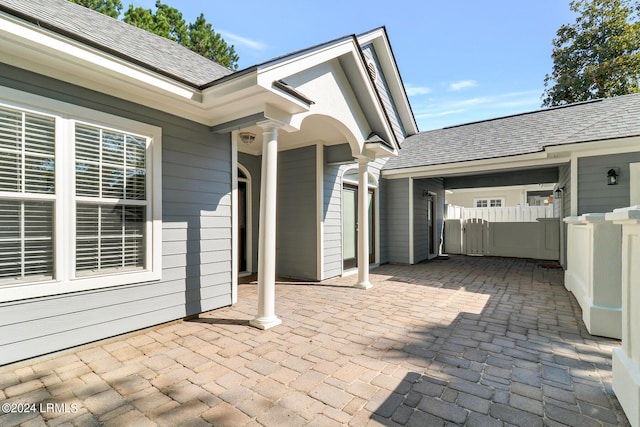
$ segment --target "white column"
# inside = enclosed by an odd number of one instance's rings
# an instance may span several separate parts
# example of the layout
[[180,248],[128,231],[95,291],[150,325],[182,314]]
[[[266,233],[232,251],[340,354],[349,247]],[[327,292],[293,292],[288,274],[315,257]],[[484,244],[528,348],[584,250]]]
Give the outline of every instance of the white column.
[[373,287],[369,280],[369,239],[368,206],[368,159],[361,157],[358,161],[359,168],[358,169],[358,249],[357,253],[358,273],[358,280],[356,287],[364,289]]
[[277,175],[278,125],[272,122],[266,122],[259,125],[263,128],[263,148],[262,161],[259,228],[258,269],[258,314],[256,318],[250,321],[250,325],[263,330],[279,325],[281,321],[275,314],[275,282],[276,250],[276,213]]

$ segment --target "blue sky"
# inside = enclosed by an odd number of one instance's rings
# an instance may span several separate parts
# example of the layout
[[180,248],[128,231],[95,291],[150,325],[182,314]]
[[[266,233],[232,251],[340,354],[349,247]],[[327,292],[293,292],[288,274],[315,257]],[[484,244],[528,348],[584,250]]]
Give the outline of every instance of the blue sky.
[[[233,45],[240,57],[240,70],[278,56],[350,34],[357,34],[385,25],[420,131],[539,109],[544,88],[544,76],[552,70],[551,54],[553,38],[561,24],[574,22],[575,18],[569,8],[569,0],[475,0],[369,1],[329,0],[309,2],[304,0],[235,1],[163,0],[181,11],[188,22],[192,22],[201,11],[217,32]],[[155,0],[122,0],[125,7],[130,3],[154,10]]]

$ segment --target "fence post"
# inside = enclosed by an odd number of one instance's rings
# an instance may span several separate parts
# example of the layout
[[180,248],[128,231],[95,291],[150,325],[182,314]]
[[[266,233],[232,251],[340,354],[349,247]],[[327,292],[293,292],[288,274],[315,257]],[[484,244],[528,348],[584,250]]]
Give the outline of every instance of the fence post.
[[606,220],[622,225],[622,342],[621,347],[613,350],[612,363],[613,389],[617,396],[624,411],[632,426],[640,426],[640,205],[618,209],[606,214]]

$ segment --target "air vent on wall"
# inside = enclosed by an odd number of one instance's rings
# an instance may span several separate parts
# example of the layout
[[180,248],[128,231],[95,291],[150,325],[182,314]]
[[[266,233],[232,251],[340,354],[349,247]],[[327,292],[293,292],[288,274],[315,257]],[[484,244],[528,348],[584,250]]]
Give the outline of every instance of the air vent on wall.
[[376,78],[376,69],[375,65],[371,62],[370,61],[367,65],[368,70],[372,80],[375,80]]

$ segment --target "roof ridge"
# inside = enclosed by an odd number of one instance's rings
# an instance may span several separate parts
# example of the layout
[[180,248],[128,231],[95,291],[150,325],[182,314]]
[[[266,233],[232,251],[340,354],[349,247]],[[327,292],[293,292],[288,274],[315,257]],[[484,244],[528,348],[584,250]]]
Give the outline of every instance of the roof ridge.
[[462,124],[447,126],[440,129],[449,129],[461,127],[469,125],[501,120],[510,118],[536,114],[541,113],[583,105],[604,101],[606,98],[598,98],[598,99],[582,101],[578,102],[545,108],[529,111],[503,116],[492,118],[469,122]]

